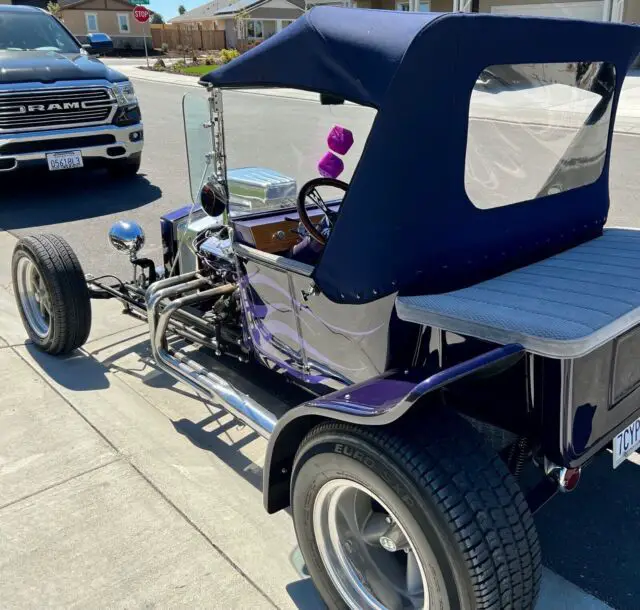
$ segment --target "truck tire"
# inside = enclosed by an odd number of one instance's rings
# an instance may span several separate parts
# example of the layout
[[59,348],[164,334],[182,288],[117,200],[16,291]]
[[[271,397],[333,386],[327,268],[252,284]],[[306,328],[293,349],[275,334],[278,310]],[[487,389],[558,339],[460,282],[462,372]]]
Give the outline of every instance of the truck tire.
[[88,337],[92,321],[90,297],[82,268],[75,254],[67,242],[59,236],[48,234],[21,238],[15,246],[12,259],[12,279],[16,301],[23,323],[32,342],[41,350],[52,355],[65,354],[83,345]]
[[119,178],[127,178],[135,176],[139,172],[141,165],[142,155],[141,153],[137,153],[127,158],[111,161],[108,166],[108,170],[112,177]]
[[535,605],[541,577],[541,555],[534,521],[519,486],[500,459],[469,424],[453,413],[426,413],[421,420],[385,428],[366,428],[338,422],[322,423],[304,437],[293,465],[291,501],[296,535],[310,575],[329,608],[433,608],[453,610],[531,610]]

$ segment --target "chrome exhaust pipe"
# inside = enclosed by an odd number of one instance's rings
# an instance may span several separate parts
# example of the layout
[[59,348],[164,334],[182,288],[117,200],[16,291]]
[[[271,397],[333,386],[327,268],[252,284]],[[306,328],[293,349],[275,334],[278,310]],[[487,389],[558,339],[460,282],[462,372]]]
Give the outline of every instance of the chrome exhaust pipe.
[[237,287],[233,284],[227,284],[194,294],[175,299],[159,313],[160,302],[164,299],[173,297],[202,285],[206,280],[188,280],[181,285],[165,285],[151,292],[147,301],[148,315],[152,353],[156,362],[161,369],[192,387],[205,399],[222,402],[224,409],[265,438],[269,437],[275,427],[278,418],[248,396],[243,394],[221,377],[209,371],[185,355],[176,353],[167,346],[166,332],[170,325],[172,316],[184,306],[196,304],[201,301],[234,291]]

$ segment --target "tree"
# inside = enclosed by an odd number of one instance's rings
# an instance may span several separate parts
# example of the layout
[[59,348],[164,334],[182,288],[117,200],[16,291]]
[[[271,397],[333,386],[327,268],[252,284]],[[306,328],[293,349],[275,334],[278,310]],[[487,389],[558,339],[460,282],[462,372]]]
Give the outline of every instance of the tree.
[[247,22],[249,18],[249,12],[245,9],[237,12],[234,18],[237,38],[240,42],[246,40],[248,32],[247,31]]
[[164,20],[161,14],[157,13],[153,13],[152,17],[151,18],[151,24],[164,24]]
[[178,8],[178,12],[181,16],[182,15],[186,12],[186,7],[185,9],[184,5],[180,5]]
[[47,4],[47,11],[51,13],[54,16],[60,19],[61,17],[60,10],[61,12],[60,6],[58,3],[53,1],[49,1]]

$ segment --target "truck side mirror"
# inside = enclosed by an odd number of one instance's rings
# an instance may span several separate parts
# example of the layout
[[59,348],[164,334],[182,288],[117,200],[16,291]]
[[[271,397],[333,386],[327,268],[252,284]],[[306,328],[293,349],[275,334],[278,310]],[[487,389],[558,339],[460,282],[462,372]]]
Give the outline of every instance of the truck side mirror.
[[88,43],[81,46],[91,55],[97,55],[107,53],[113,49],[113,42],[108,35],[101,33],[91,33],[87,35]]

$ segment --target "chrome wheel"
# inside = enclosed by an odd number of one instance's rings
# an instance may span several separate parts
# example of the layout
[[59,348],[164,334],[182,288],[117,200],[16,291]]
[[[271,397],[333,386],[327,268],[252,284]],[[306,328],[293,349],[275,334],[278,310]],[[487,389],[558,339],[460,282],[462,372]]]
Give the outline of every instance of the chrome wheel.
[[424,568],[414,545],[405,528],[389,508],[374,494],[356,482],[346,479],[333,479],[323,485],[316,497],[313,508],[313,525],[317,546],[329,577],[347,605],[354,610],[395,610],[417,608],[429,610],[429,590]]
[[20,303],[26,319],[33,332],[40,338],[44,338],[48,336],[51,326],[52,307],[49,293],[38,269],[31,259],[23,255],[17,262],[17,278],[16,286]]

